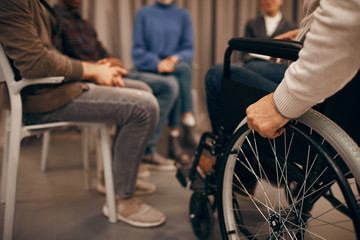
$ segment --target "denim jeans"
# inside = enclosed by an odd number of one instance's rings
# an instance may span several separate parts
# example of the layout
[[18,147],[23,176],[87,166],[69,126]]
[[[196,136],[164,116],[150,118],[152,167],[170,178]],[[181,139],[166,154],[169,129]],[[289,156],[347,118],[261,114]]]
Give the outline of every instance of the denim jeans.
[[168,78],[172,78],[178,82],[179,88],[179,93],[174,105],[170,113],[169,118],[169,122],[168,124],[170,128],[175,128],[180,126],[180,121],[181,115],[187,112],[193,112],[193,101],[191,92],[192,88],[192,72],[191,68],[189,64],[184,62],[179,62],[176,66],[174,72],[170,74],[162,74]]
[[[259,60],[260,61],[255,60],[240,66],[235,64],[231,64],[230,69],[230,79],[244,84],[253,87],[269,92],[273,92],[282,79],[287,68],[287,64],[280,64]],[[220,125],[219,111],[221,82],[223,73],[223,64],[217,64],[209,69],[205,77],[206,98],[208,111],[213,131],[217,132]]]
[[149,142],[145,151],[145,154],[150,154],[156,151],[155,147],[161,135],[170,112],[178,96],[179,89],[179,85],[176,79],[172,77],[165,76],[158,74],[143,72],[131,72],[125,78],[138,80],[146,83],[150,87],[158,102],[160,109],[159,122],[154,134],[150,138]]
[[[89,84],[89,89],[66,105],[51,112],[38,114],[25,114],[24,117],[33,122],[71,121],[92,122],[102,122],[112,124],[116,124],[117,130],[115,135],[112,149],[113,159],[113,167],[115,191],[118,196],[125,197],[129,197],[133,195],[139,164],[141,160],[147,144],[157,125],[159,110],[158,104],[156,98],[150,93],[142,89],[112,87]],[[136,84],[138,88],[140,84],[144,85],[144,89],[149,88],[141,82]]]
[[[168,124],[170,128],[180,127],[180,121],[181,115],[187,112],[193,112],[193,102],[191,93],[192,85],[192,72],[191,68],[189,64],[185,62],[179,62],[175,67],[174,73],[166,73],[162,74],[148,73],[154,75],[158,78],[158,81],[162,81],[167,83],[171,82],[172,84],[176,83],[178,87],[178,94],[172,107],[169,114],[168,119],[169,120]],[[137,78],[135,79],[142,80],[141,78]],[[160,112],[161,110],[161,105],[159,102],[160,106]],[[141,72],[142,75],[146,72]]]

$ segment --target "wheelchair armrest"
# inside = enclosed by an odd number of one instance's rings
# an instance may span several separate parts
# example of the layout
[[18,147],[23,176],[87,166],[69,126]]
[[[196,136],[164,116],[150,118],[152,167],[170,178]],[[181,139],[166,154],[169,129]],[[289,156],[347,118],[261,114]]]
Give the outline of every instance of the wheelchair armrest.
[[28,86],[34,85],[45,84],[58,84],[62,82],[63,82],[64,78],[63,76],[58,76],[54,77],[47,77],[43,78],[31,79],[24,78],[19,81],[15,82],[14,80],[13,85],[13,87],[14,91],[20,93],[20,91],[24,88]]
[[263,55],[290,60],[297,60],[298,54],[302,47],[302,43],[297,41],[285,40],[280,39],[264,38],[232,38],[228,43],[230,48],[234,50],[245,51],[251,53],[261,54]]

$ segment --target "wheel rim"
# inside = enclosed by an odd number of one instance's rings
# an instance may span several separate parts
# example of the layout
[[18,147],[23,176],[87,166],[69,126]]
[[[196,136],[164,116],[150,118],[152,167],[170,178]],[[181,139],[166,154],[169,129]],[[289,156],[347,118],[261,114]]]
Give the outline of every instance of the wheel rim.
[[[304,144],[307,149],[305,161],[294,160],[294,154],[290,153],[297,138],[304,141],[303,137],[298,135],[294,130],[288,127],[283,137],[282,147],[279,148],[278,140],[268,140],[268,147],[273,155],[272,161],[262,161],[270,157],[258,151],[258,144],[263,145],[265,140],[255,141],[259,136],[250,131],[243,132],[230,151],[226,164],[222,186],[222,201],[223,213],[226,236],[232,240],[245,235],[250,239],[330,239],[334,236],[332,232],[328,230],[329,225],[337,234],[341,233],[347,239],[356,239],[356,233],[351,218],[346,216],[351,208],[357,208],[356,203],[346,203],[343,196],[353,195],[354,198],[359,199],[359,193],[354,179],[350,178],[345,179],[345,183],[327,180],[335,173],[333,167],[326,164],[325,168],[318,162],[323,162],[325,153],[336,159],[341,157],[332,153],[332,149],[328,146],[326,140],[320,139],[319,145],[326,146],[327,152],[321,153],[315,151],[315,147],[309,143]],[[239,164],[255,177],[257,184],[255,194],[249,194],[248,181],[243,181],[244,171],[239,171]],[[294,123],[298,128],[299,124],[302,132],[307,132],[312,136],[312,131],[298,123]],[[351,188],[350,192],[343,193],[338,185],[345,185]],[[335,166],[335,171],[340,169],[344,174],[350,176],[343,166]],[[243,196],[239,193],[239,189],[248,196],[248,200],[243,200]],[[276,174],[268,174],[272,171]]]

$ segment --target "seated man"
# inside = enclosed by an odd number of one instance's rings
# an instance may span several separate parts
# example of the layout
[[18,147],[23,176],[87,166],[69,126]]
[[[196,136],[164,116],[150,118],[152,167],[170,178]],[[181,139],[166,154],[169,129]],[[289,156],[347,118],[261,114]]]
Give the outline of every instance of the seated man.
[[[269,61],[269,57],[257,55],[250,55],[246,53],[243,53],[242,59],[244,65],[231,64],[231,74],[230,79],[241,82],[253,87],[256,87],[269,92],[273,91],[281,80],[287,67],[287,64],[277,64]],[[261,11],[262,15],[255,19],[249,20],[246,25],[245,37],[258,38],[272,38],[278,35],[289,31],[295,29],[295,24],[294,24],[283,17],[280,9],[283,3],[283,0],[266,1],[258,0],[259,8]],[[206,98],[208,110],[213,132],[217,133],[220,126],[220,98],[221,82],[223,75],[223,64],[217,64],[209,69],[205,77]],[[202,171],[206,172],[212,169],[213,160],[203,157],[201,158],[200,164]],[[280,38],[288,38],[291,37],[287,35]]]
[[[58,0],[54,8],[60,19],[62,25],[60,34],[54,40],[54,45],[63,53],[75,59],[86,61],[98,61],[106,58],[113,66],[117,66],[124,67],[120,60],[113,57],[109,54],[98,39],[96,32],[89,22],[83,20],[79,12],[81,5],[81,1],[69,0]],[[146,148],[143,159],[151,169],[163,171],[175,171],[174,163],[160,155],[156,152],[156,145],[162,133],[167,118],[171,109],[174,104],[178,94],[178,84],[173,78],[163,82],[159,77],[154,74],[146,73],[129,73],[125,70],[122,75],[128,79],[139,80],[149,85],[158,101],[160,108],[160,113],[159,122],[154,134],[151,137]],[[125,81],[125,87],[137,87],[137,84],[132,81]]]
[[[299,117],[315,104],[320,103],[344,87],[356,74],[360,67],[360,52],[357,45],[360,34],[357,21],[360,17],[360,3],[354,0],[345,2],[335,1],[323,1],[322,6],[318,0],[304,2],[305,17],[300,31],[294,30],[280,36],[281,39],[295,39],[304,43],[304,47],[300,52],[298,60],[289,66],[279,84],[275,82],[257,75],[251,75],[246,68],[231,68],[231,79],[272,93],[246,108],[248,127],[258,132],[262,137],[275,138],[283,133],[283,127],[290,119]],[[218,92],[213,93],[212,90],[219,91],[221,79],[220,73],[217,89],[215,85],[207,85],[208,96],[214,96],[209,100],[219,104],[219,97]],[[209,113],[215,130],[219,128],[219,122],[215,113],[219,111],[209,104]],[[210,79],[211,74],[209,71],[207,84],[217,82]]]
[[[231,79],[235,80],[266,91],[271,92],[275,89],[278,83],[280,82],[287,67],[287,64],[278,64],[267,61],[271,59],[265,56],[244,54],[243,57],[244,65],[240,66],[235,64],[231,64]],[[259,8],[262,12],[261,16],[255,19],[249,20],[246,26],[245,37],[258,38],[273,38],[281,34],[294,30],[297,26],[284,18],[280,10],[283,0],[276,0],[270,1],[258,0]],[[208,109],[213,131],[217,131],[220,123],[219,116],[219,101],[223,66],[224,64],[219,64],[212,67],[207,73],[205,79],[207,103]],[[279,38],[284,39],[295,39],[297,31],[296,29],[291,35],[286,35]]]
[[[258,6],[261,12],[260,16],[254,19],[251,19],[247,22],[245,30],[245,37],[254,38],[273,38],[288,31],[296,29],[296,25],[292,22],[288,20],[282,15],[281,8],[283,4],[283,0],[274,0],[270,1],[264,0],[258,0]],[[261,62],[265,61],[270,59],[270,57],[261,55],[243,53],[242,57],[242,61],[246,64],[253,65],[261,64]]]
[[[53,76],[65,76],[64,82],[56,85],[42,85],[27,87],[22,93],[26,120],[30,122],[64,121],[101,122],[113,123],[117,126],[113,147],[113,166],[115,190],[117,197],[117,215],[120,220],[138,227],[146,227],[157,226],[165,222],[164,214],[141,201],[138,197],[134,197],[134,188],[139,164],[147,144],[157,125],[159,111],[157,102],[153,95],[145,91],[118,87],[124,84],[121,76],[124,72],[120,67],[112,66],[108,63],[93,63],[72,59],[62,54],[55,49],[51,41],[58,25],[51,9],[45,1],[39,0],[28,1],[22,0],[0,1],[0,42],[4,47],[6,53],[22,76],[28,78],[37,78]],[[107,205],[103,206],[103,214],[108,215]]]

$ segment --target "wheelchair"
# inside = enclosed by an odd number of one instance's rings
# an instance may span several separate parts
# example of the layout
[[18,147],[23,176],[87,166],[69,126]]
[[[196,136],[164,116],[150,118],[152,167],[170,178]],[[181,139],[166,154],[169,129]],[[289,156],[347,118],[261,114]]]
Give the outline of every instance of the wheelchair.
[[[336,239],[340,236],[344,239],[360,239],[360,152],[357,132],[359,128],[348,123],[339,121],[341,127],[324,115],[337,116],[332,103],[338,104],[341,97],[352,97],[347,93],[340,93],[354,88],[351,84],[358,84],[360,75],[337,94],[309,111],[299,118],[291,121],[285,126],[285,132],[277,139],[265,139],[247,128],[245,113],[246,107],[268,93],[239,84],[230,79],[230,62],[232,51],[237,50],[266,55],[295,61],[302,46],[299,42],[283,40],[235,38],[230,40],[225,55],[221,102],[222,129],[217,133],[207,132],[203,134],[194,156],[192,167],[178,169],[177,177],[182,186],[194,191],[190,199],[189,216],[195,235],[200,239],[209,239],[214,223],[213,215],[216,208],[222,237],[224,239]],[[207,173],[205,177],[201,177],[196,170],[200,157],[206,150],[215,158],[214,171]],[[342,129],[350,133],[357,143]]]

